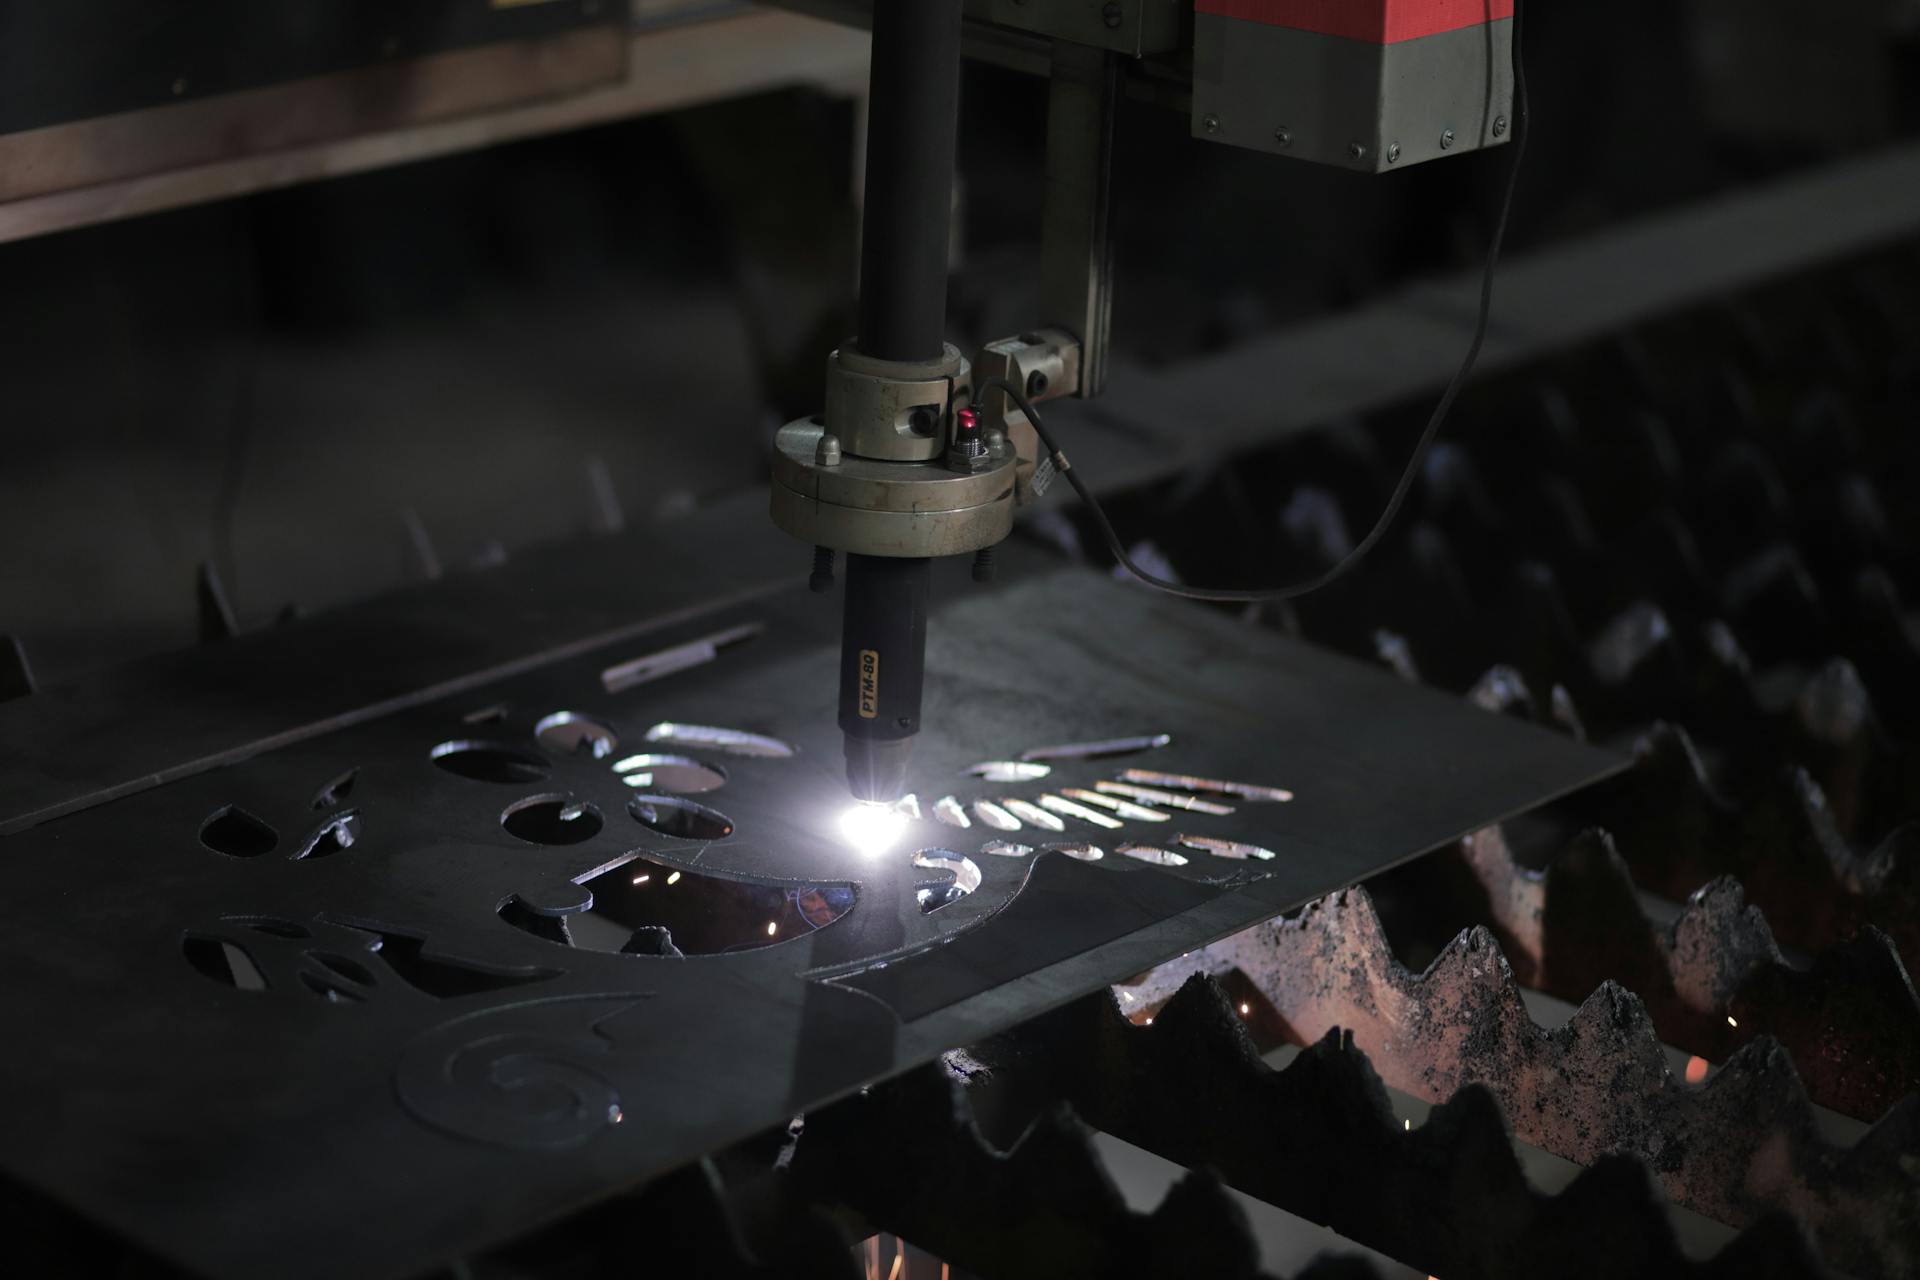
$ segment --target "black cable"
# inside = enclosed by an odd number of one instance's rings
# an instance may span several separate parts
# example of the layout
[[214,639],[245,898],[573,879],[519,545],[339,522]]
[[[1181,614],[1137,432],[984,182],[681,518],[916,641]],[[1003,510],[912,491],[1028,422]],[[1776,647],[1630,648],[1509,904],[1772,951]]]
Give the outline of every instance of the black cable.
[[1516,133],[1507,181],[1486,261],[1475,329],[1465,357],[1440,398],[1387,505],[1371,530],[1342,560],[1318,576],[1278,588],[1222,589],[1191,587],[1156,575],[1135,564],[1103,509],[1067,459],[1022,390],[1001,377],[986,378],[975,391],[975,408],[987,390],[997,389],[1006,393],[1032,424],[1058,470],[1087,507],[1117,562],[1140,582],[1168,594],[1195,600],[1223,603],[1249,603],[1294,598],[1314,592],[1345,576],[1382,540],[1403,507],[1458,396],[1472,374],[1484,344],[1490,321],[1494,284],[1530,130],[1527,86],[1521,44],[1521,5],[1516,2],[1512,30],[1513,61],[1516,95]]

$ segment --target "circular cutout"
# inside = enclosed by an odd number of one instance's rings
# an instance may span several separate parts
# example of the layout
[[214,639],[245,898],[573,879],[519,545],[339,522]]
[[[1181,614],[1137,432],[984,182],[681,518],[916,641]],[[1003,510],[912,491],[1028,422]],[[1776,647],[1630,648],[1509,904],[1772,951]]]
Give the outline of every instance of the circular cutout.
[[717,790],[727,782],[727,774],[719,768],[685,756],[673,754],[648,753],[626,757],[612,766],[627,785],[636,788],[680,794],[700,794]]
[[598,810],[591,804],[576,802],[568,795],[544,795],[521,800],[508,807],[501,817],[502,826],[515,837],[529,843],[552,846],[578,845],[594,837],[603,829],[604,822]]
[[558,755],[586,755],[601,760],[615,752],[619,741],[617,732],[604,721],[574,711],[558,711],[543,718],[535,725],[535,737],[541,746]]
[[433,748],[430,754],[435,765],[450,774],[475,781],[520,785],[545,779],[549,770],[548,762],[533,753],[497,743],[467,740],[455,740],[442,743]]
[[675,839],[705,841],[719,840],[731,835],[734,829],[732,821],[718,812],[696,802],[671,796],[646,795],[633,797],[627,810],[634,819],[655,832]]

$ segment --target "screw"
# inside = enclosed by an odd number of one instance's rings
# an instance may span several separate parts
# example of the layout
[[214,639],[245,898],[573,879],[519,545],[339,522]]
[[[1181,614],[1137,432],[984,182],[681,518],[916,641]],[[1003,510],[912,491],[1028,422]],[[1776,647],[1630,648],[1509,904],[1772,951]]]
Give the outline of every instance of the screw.
[[1116,0],[1110,0],[1103,8],[1103,20],[1108,29],[1119,29],[1123,23],[1124,17],[1122,7]]
[[1364,160],[1368,154],[1368,149],[1366,145],[1358,141],[1354,141],[1349,144],[1348,152],[1351,159],[1358,161]]
[[1401,154],[1401,145],[1397,142],[1393,142],[1387,147],[1386,157],[1389,164],[1396,163]]
[[814,550],[812,570],[809,579],[809,589],[815,593],[824,593],[830,590],[834,584],[836,554],[833,549],[818,545]]
[[1456,135],[1452,129],[1445,129],[1440,138],[1440,145],[1441,149],[1446,150],[1451,149],[1454,144]]
[[1504,116],[1497,116],[1494,121],[1492,128],[1493,136],[1498,137],[1502,137],[1506,133],[1508,126],[1508,119]]
[[1293,141],[1293,135],[1288,128],[1283,127],[1276,130],[1274,134],[1274,139],[1277,145],[1283,148],[1290,147]]
[[1030,398],[1037,398],[1044,394],[1050,385],[1048,377],[1043,371],[1034,370],[1029,376],[1026,382],[1026,395]]
[[1220,127],[1220,118],[1215,114],[1209,114],[1204,117],[1202,122],[1205,132],[1210,134],[1217,133]]
[[983,584],[993,581],[995,574],[995,558],[996,548],[989,546],[976,551],[971,570],[972,581]]

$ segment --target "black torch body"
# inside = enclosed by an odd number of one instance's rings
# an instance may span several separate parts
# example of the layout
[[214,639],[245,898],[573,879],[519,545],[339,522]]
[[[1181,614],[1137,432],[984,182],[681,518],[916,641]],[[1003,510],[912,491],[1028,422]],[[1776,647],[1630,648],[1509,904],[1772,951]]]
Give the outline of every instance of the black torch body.
[[849,785],[856,800],[890,803],[902,794],[914,736],[920,728],[931,560],[852,555],[848,557],[842,639],[839,723],[844,735]]
[[[962,0],[877,0],[874,11],[863,235],[857,345],[865,356],[900,362],[937,361],[943,356],[952,199],[957,144]],[[851,554],[846,565],[839,723],[844,733],[849,784],[856,800],[891,803],[903,794],[914,736],[919,732],[931,570],[930,559]]]

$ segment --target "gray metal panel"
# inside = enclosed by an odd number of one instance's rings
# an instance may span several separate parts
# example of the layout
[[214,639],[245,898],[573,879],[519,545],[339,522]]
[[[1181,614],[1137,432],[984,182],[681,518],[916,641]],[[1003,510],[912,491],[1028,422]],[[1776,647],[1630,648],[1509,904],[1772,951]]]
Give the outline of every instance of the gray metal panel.
[[[1511,132],[1494,122],[1511,116],[1511,19],[1385,45],[1241,20],[1200,14],[1195,23],[1192,122],[1195,137],[1364,172],[1380,172],[1504,142]],[[1451,147],[1441,143],[1448,130],[1454,135]]]
[[[841,842],[833,606],[797,591],[689,620],[648,637],[648,649],[755,622],[764,636],[698,668],[615,695],[604,691],[602,667],[635,656],[632,640],[581,652],[49,823],[6,840],[10,890],[0,912],[0,1010],[14,1036],[0,1079],[22,1106],[0,1135],[0,1165],[164,1254],[219,1275],[404,1275],[497,1240],[835,1096],[1344,884],[1620,766],[1617,758],[1195,607],[1073,572],[965,600],[938,616],[929,650],[928,721],[913,779],[920,795],[1036,795],[1140,765],[1292,787],[1293,803],[1242,805],[1238,814],[1070,833],[1109,848],[1101,864],[985,856],[980,843],[1003,833],[919,822],[888,855],[863,855]],[[698,797],[732,819],[734,834],[708,843],[657,834],[627,816],[617,755],[552,757],[516,783],[449,775],[428,759],[435,743],[477,737],[532,752],[535,720],[561,708],[605,717],[633,751],[656,721],[715,722],[770,733],[800,748],[791,760],[717,756],[726,784]],[[612,903],[640,866],[685,878],[667,893],[713,893],[718,885],[858,884],[859,902],[838,922],[747,950],[674,959],[571,947],[515,928],[495,910],[513,899],[544,921],[582,905],[578,880]],[[1174,743],[1145,757],[1064,764],[1040,784],[980,786],[964,766],[1043,744],[1146,732],[1171,732]],[[577,843],[533,845],[502,828],[515,802],[550,793],[596,806],[605,825]],[[1274,861],[1222,861],[1194,851],[1190,866],[1162,871],[1114,855],[1118,838],[1167,843],[1176,829],[1264,843]],[[975,893],[930,915],[920,911],[908,851],[933,845],[971,854],[983,877]],[[233,804],[279,832],[275,848],[242,858],[202,845],[202,822]],[[187,962],[185,937],[247,948],[267,989],[233,987]],[[352,847],[297,858],[312,835],[350,808],[362,824]],[[205,682],[181,703],[183,717],[247,680],[203,654]],[[352,790],[330,809],[315,794],[352,768]]]

